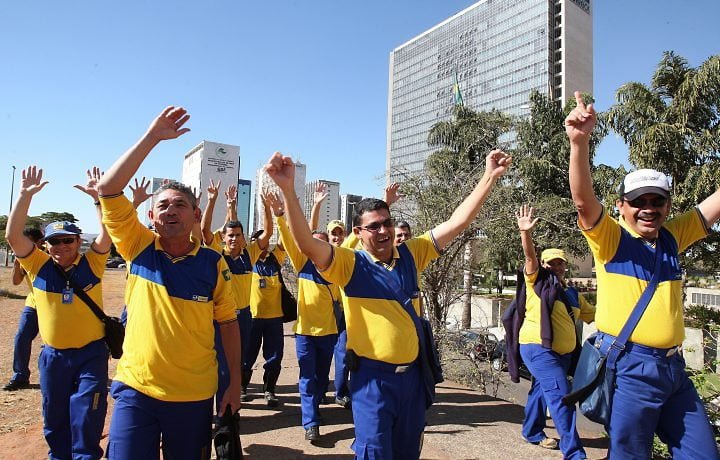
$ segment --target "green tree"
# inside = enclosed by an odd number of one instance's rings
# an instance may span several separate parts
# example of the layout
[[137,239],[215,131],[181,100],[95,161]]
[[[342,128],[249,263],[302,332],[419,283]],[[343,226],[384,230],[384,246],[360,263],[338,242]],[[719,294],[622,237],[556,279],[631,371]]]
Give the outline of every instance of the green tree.
[[[686,59],[668,50],[663,55],[648,86],[637,82],[630,82],[620,87],[616,93],[616,103],[608,111],[607,120],[610,127],[621,136],[629,147],[629,160],[636,168],[653,168],[668,174],[672,179],[672,213],[679,213],[691,208],[715,191],[720,185],[720,164],[718,156],[720,152],[720,55],[712,56],[696,68],[690,67]],[[699,263],[716,270],[720,265],[716,253],[720,237],[716,232],[697,244],[686,255],[686,263]]]

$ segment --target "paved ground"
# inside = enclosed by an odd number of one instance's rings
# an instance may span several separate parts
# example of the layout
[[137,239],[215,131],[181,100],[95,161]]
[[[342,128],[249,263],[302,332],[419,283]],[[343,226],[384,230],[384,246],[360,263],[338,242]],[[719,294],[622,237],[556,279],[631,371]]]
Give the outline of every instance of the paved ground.
[[[522,405],[527,389],[527,383],[502,385],[500,396],[505,399],[489,397],[447,381],[439,387],[438,401],[429,411],[422,459],[559,459],[563,456],[557,451],[548,451],[524,442],[519,434],[523,413]],[[352,458],[351,443],[354,435],[351,412],[333,404],[321,408],[326,425],[321,428],[323,441],[314,446],[304,440],[304,431],[300,425],[300,410],[297,382],[298,371],[293,337],[288,333],[285,339],[285,356],[278,391],[282,406],[275,410],[268,410],[260,396],[262,372],[256,372],[249,390],[257,392],[258,398],[244,405],[242,412],[242,438],[245,454],[251,458],[293,459],[298,458]],[[42,436],[42,425],[39,416],[34,415],[32,420],[23,424],[21,428],[0,434],[0,459],[47,459],[47,447]],[[27,412],[39,405],[39,389],[35,384],[33,389],[6,395],[0,411],[10,418],[20,417],[18,406]],[[597,425],[579,422],[581,437],[591,459],[605,458],[607,442]],[[34,400],[33,406],[21,406],[20,399]],[[554,430],[548,428],[547,435],[556,437]],[[110,420],[112,405],[111,401],[107,420]],[[13,308],[16,313],[21,300]],[[36,381],[36,372],[32,381]]]

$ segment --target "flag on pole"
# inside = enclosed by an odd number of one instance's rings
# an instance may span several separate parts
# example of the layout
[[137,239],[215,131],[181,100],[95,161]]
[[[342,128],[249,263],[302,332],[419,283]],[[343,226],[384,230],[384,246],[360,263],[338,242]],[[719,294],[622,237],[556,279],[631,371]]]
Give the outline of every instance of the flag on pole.
[[456,106],[464,106],[463,101],[460,89],[457,75],[457,71],[455,71],[454,78],[453,92],[454,96],[454,102]]

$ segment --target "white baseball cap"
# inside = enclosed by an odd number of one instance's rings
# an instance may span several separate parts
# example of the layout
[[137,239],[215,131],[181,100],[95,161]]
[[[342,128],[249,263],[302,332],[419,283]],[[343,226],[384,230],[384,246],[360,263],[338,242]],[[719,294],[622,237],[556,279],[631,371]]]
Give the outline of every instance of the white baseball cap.
[[657,194],[669,198],[670,186],[668,177],[661,172],[651,169],[641,169],[627,174],[623,181],[619,191],[620,197],[627,200],[632,200],[646,194]]

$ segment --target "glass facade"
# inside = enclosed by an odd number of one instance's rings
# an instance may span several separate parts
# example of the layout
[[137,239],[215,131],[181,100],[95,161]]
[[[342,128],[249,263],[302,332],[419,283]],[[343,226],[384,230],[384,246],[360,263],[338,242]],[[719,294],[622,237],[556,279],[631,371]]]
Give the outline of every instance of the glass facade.
[[565,0],[483,0],[397,48],[390,54],[390,72],[388,113],[387,182],[401,181],[404,174],[414,174],[423,170],[424,159],[434,150],[427,145],[427,134],[435,123],[451,119],[455,100],[453,88],[456,78],[465,105],[479,111],[499,110],[514,115],[526,115],[529,92],[534,89],[547,93],[551,90],[554,98],[560,99],[564,93],[560,90],[564,80],[562,34]]

